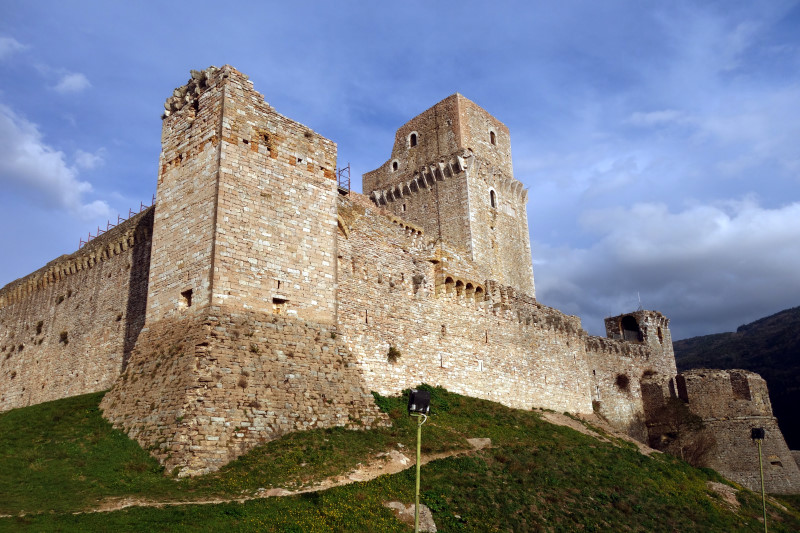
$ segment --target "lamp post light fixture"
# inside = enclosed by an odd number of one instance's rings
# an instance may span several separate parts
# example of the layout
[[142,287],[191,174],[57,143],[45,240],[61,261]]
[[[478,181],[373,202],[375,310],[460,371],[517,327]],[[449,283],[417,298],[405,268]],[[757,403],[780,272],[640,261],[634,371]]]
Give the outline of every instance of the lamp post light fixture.
[[428,414],[430,410],[430,391],[413,389],[409,393],[408,410],[409,415],[418,418],[417,431],[416,470],[415,510],[415,533],[419,533],[419,503],[420,481],[421,435],[421,427],[426,422]]
[[765,494],[762,453],[762,443],[765,438],[765,430],[762,426],[756,428],[751,428],[751,439],[756,442],[758,448],[760,473],[762,498],[762,502],[764,525],[764,531],[767,533],[767,519]]

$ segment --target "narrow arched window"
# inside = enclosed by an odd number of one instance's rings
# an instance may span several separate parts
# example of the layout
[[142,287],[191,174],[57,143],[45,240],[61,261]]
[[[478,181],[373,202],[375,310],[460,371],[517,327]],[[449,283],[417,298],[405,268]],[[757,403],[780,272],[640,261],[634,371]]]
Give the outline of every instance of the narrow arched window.
[[412,133],[410,137],[410,145],[411,147],[415,147],[417,144],[417,135],[416,133]]
[[398,169],[398,162],[396,161],[395,160],[392,164],[392,170],[395,171]]
[[495,191],[491,190],[490,191],[490,204],[492,208],[496,208],[497,206],[496,195]]
[[496,145],[496,136],[495,132],[491,131],[490,132],[490,141],[492,145]]

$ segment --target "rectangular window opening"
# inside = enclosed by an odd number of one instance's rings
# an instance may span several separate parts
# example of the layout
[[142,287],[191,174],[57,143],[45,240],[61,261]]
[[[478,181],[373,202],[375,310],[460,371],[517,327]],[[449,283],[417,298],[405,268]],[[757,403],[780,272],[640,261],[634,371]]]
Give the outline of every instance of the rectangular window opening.
[[276,297],[272,299],[272,308],[273,314],[277,315],[281,315],[285,314],[286,310],[286,305],[288,300],[281,298]]

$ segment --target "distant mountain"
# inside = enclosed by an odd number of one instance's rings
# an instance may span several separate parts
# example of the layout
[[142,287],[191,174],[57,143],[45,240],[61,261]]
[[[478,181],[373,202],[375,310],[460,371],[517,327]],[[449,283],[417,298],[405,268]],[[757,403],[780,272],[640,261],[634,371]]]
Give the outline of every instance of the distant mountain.
[[735,333],[724,333],[695,337],[673,342],[678,371],[696,368],[747,369],[758,373],[767,381],[774,414],[778,419],[779,425],[790,448],[796,450],[800,449],[800,375],[800,307],[794,307],[739,327]]

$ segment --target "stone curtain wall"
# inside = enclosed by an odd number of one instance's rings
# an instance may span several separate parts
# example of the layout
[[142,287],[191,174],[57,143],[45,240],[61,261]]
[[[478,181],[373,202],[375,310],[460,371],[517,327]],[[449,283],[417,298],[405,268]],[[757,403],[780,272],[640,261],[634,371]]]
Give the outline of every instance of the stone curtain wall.
[[[616,427],[646,441],[640,380],[645,374],[674,375],[674,358],[667,344],[636,343],[587,335],[581,328],[579,319],[542,305],[530,297],[498,282],[480,279],[482,271],[455,250],[444,248],[378,209],[365,197],[352,193],[338,205],[342,229],[339,235],[339,328],[362,367],[368,387],[388,395],[423,382],[439,385],[463,394],[488,399],[519,408],[543,407],[561,411],[589,413],[596,409]],[[667,340],[669,332],[665,321],[661,333]],[[661,313],[645,311],[655,321]],[[389,357],[390,347],[394,348],[395,357]]]
[[109,388],[122,370],[143,324],[146,300],[151,234],[154,208],[150,208],[91,241],[77,252],[56,259],[40,270],[12,283],[0,290],[0,411]]
[[333,328],[290,317],[223,309],[219,315],[203,317],[195,315],[164,321],[143,331],[128,368],[102,402],[104,416],[150,451],[170,472],[177,467],[179,475],[193,475],[215,470],[254,447],[291,431],[339,426],[356,429],[388,424],[388,419],[377,408],[360,375],[360,367]]
[[[564,411],[588,413],[592,411],[589,374],[586,364],[583,333],[579,320],[536,303],[494,283],[481,283],[489,296],[476,299],[474,289],[471,298],[465,284],[460,291],[438,283],[446,271],[454,279],[462,272],[469,274],[456,257],[444,258],[429,248],[419,247],[405,229],[358,201],[342,200],[339,212],[347,224],[347,235],[339,234],[339,330],[357,359],[368,387],[384,394],[393,394],[422,382],[442,386],[459,393],[500,402],[518,408],[543,407]],[[389,352],[391,346],[400,353],[392,362]],[[465,282],[479,283],[465,276]]]

